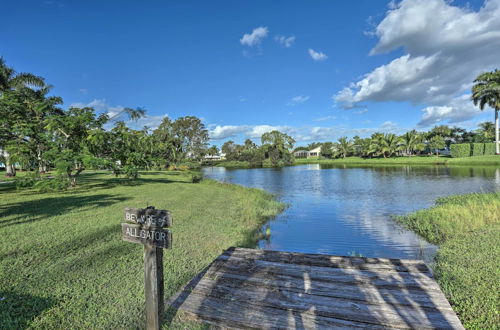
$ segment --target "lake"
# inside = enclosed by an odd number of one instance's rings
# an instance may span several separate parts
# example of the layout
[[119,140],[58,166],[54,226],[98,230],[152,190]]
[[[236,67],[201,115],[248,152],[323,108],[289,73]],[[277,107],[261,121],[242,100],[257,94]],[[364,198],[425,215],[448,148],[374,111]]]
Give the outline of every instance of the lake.
[[436,246],[428,243],[412,232],[404,229],[392,220],[391,215],[400,215],[431,206],[438,197],[475,192],[491,192],[500,190],[500,169],[495,167],[398,166],[356,167],[355,166],[310,164],[280,168],[228,169],[221,167],[211,167],[203,169],[205,177],[246,186],[264,189],[277,195],[280,200],[288,204],[288,209],[264,225],[262,229],[263,233],[270,232],[267,238],[259,241],[259,247],[266,249],[312,253],[321,253],[337,255],[357,255],[372,257],[423,259],[430,262],[436,250]]

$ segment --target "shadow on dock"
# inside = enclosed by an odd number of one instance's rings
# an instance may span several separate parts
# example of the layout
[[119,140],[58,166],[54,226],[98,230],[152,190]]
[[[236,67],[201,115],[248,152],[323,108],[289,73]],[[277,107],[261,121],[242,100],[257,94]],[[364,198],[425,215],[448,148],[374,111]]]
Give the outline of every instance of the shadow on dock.
[[463,327],[425,264],[419,260],[386,259],[378,258],[344,257],[236,248],[231,248],[219,256],[213,263],[197,276],[180,292],[169,300],[170,310],[168,323],[175,315],[175,310],[179,309],[196,319],[216,326],[232,328],[287,329],[344,328],[372,328],[464,329]]

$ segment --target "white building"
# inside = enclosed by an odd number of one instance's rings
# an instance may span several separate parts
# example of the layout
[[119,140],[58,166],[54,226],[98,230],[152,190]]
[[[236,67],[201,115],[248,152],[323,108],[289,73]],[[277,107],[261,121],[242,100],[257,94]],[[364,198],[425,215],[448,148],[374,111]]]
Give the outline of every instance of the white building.
[[297,158],[310,158],[319,157],[321,153],[321,146],[320,146],[308,151],[306,150],[301,150],[294,152],[294,156]]

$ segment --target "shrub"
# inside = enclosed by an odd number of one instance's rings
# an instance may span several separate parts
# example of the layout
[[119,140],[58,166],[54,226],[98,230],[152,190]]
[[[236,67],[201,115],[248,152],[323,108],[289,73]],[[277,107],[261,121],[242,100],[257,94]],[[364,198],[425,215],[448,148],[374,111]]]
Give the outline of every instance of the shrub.
[[127,178],[133,179],[137,179],[139,177],[138,168],[134,166],[130,165],[125,165],[123,168],[123,172]]
[[62,176],[58,176],[54,178],[50,178],[39,180],[34,184],[34,189],[38,190],[40,192],[48,192],[61,191],[65,190],[70,186],[70,182],[67,177]]
[[472,156],[483,156],[484,154],[484,143],[472,143]]
[[191,182],[194,183],[198,183],[202,181],[203,180],[203,176],[202,176],[201,172],[192,172],[191,175]]
[[40,178],[40,176],[36,173],[27,173],[25,177],[20,178],[16,179],[16,189],[20,190],[23,189],[27,189],[33,187]]
[[471,155],[471,145],[468,143],[464,144],[453,144],[450,146],[451,150],[451,156],[455,158],[468,157],[472,156]]
[[484,146],[484,155],[495,155],[495,143],[485,143]]
[[190,170],[196,170],[201,168],[201,164],[197,162],[196,162],[186,161],[188,162],[183,162],[179,164],[178,165],[179,168],[184,168]]

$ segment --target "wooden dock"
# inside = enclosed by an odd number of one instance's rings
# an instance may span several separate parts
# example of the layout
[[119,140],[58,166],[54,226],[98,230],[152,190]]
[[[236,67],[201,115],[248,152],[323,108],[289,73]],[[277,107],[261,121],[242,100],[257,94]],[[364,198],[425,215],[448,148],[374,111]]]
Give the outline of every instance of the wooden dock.
[[425,264],[420,260],[344,257],[326,255],[294,253],[238,248],[231,248],[218,257],[207,269],[196,277],[179,293],[170,299],[169,304],[195,318],[215,326],[225,328],[294,329],[358,328],[380,329],[384,328],[443,329],[463,329],[462,325]]

